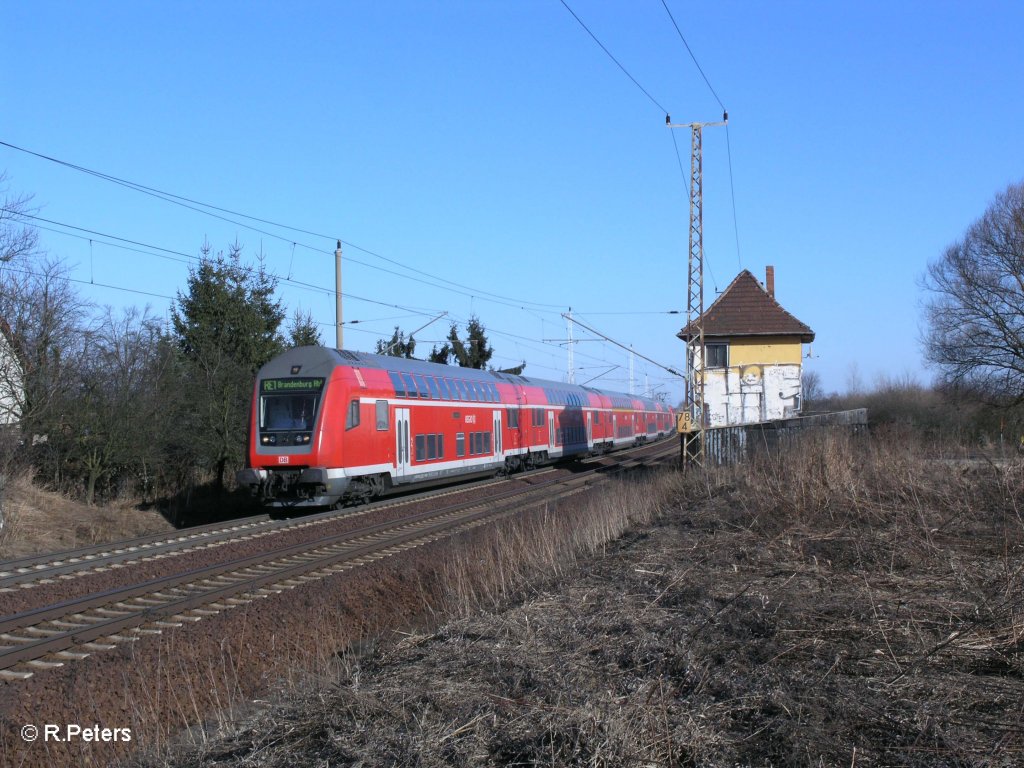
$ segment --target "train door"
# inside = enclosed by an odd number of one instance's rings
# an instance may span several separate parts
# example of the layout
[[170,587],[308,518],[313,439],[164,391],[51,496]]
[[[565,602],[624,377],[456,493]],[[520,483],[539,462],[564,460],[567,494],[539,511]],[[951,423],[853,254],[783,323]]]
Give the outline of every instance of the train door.
[[410,412],[409,408],[396,408],[395,412],[396,458],[396,476],[400,478],[406,476],[411,463],[409,430]]
[[502,410],[493,410],[492,414],[493,430],[493,444],[495,457],[500,460],[504,460],[502,417]]

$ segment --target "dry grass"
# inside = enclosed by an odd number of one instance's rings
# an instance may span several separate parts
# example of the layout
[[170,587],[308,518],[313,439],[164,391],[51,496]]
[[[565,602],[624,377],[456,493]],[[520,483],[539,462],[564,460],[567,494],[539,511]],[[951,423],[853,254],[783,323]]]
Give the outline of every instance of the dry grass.
[[77,548],[99,543],[136,537],[155,532],[173,530],[172,526],[157,512],[139,510],[126,501],[103,507],[83,505],[58,494],[35,487],[27,474],[11,477],[4,491],[3,502],[4,525],[0,535],[0,559],[8,559],[46,552]]
[[[296,765],[547,765],[556,766],[813,765],[1012,766],[1024,759],[1024,466],[952,465],[905,437],[859,441],[823,432],[777,461],[690,475],[666,474],[623,485],[590,506],[577,497],[507,525],[495,536],[468,536],[449,550],[435,550],[443,567],[415,572],[415,587],[428,611],[457,617],[434,629],[409,630],[370,655],[350,654],[294,680],[277,701],[236,725],[222,719],[220,733],[193,733],[193,747],[148,758],[150,764],[275,766]],[[315,663],[330,660],[332,636]]]
[[[145,664],[131,666],[124,674],[124,699],[133,702],[125,717],[149,755],[167,754],[168,743],[187,744],[204,752],[219,734],[234,732],[241,718],[264,706],[259,698],[269,687],[278,696],[323,698],[339,677],[354,674],[379,641],[414,635],[455,615],[475,615],[480,606],[494,606],[522,597],[533,581],[549,579],[552,573],[572,571],[576,558],[588,556],[622,533],[632,522],[647,523],[661,507],[655,493],[656,484],[650,479],[615,485],[616,492],[602,496],[584,492],[492,525],[480,527],[371,568],[358,570],[311,602],[312,609],[294,622],[280,617],[273,635],[258,626],[257,617],[240,610],[229,634],[213,653],[202,653],[193,641],[185,642],[172,633],[162,640],[156,660],[149,654]],[[383,585],[399,591],[383,595],[383,609],[362,594]],[[307,603],[307,599],[292,594],[286,600]],[[202,721],[205,729],[186,730]]]

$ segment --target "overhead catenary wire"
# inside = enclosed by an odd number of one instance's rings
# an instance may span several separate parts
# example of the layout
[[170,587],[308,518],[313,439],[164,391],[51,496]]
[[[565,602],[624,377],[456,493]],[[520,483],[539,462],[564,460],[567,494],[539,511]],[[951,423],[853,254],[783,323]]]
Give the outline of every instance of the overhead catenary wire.
[[[61,226],[89,233],[95,236],[130,243],[141,247],[136,248],[93,238],[33,223],[34,227],[65,236],[145,255],[161,258],[188,265],[201,260],[200,257],[142,242],[119,237],[111,234],[83,228],[28,214],[19,213],[20,216]],[[412,313],[415,317],[437,312],[432,308],[415,308],[381,301],[346,292],[342,293],[345,298]],[[265,275],[277,281],[289,284],[308,291],[333,296],[335,291],[298,280],[285,278],[264,269]],[[95,283],[96,286],[145,295],[174,300],[175,297],[103,283]],[[256,268],[239,264],[240,269],[249,274],[256,272]],[[88,281],[67,277],[68,281],[89,285]],[[0,209],[9,213],[10,209],[0,207]]]
[[[192,262],[201,261],[200,257],[182,252],[103,232],[22,212],[17,212],[8,208],[0,208],[4,212],[17,213],[19,217],[47,223],[95,236],[119,241],[182,257]],[[480,296],[467,292],[457,290],[418,279],[350,258],[349,262],[358,264],[419,283],[446,290],[468,297],[499,304],[521,310],[526,309],[516,304]],[[315,285],[269,272],[265,273],[284,283],[301,287],[330,296],[337,295],[333,289]],[[44,227],[39,228],[86,240],[90,238]],[[554,315],[559,313],[553,310],[535,309],[534,312],[546,312]],[[256,268],[241,266],[242,269],[252,273]],[[343,296],[350,298],[360,298],[344,292]],[[163,255],[173,261],[183,261]],[[383,306],[394,306],[385,302]],[[140,253],[148,253],[145,251],[136,251]],[[157,256],[162,254],[151,254]]]
[[0,145],[118,185],[211,217],[267,236],[288,244],[319,253],[333,255],[334,251],[299,242],[291,238],[220,215],[224,213],[258,223],[333,241],[341,239],[342,244],[416,274],[423,275],[441,283],[471,292],[466,293],[396,272],[368,263],[348,258],[347,261],[435,287],[484,300],[498,300],[516,308],[523,304],[554,311],[562,309],[561,305],[536,302],[510,297],[465,285],[427,272],[341,238],[247,214],[128,180],[25,148],[0,140]]

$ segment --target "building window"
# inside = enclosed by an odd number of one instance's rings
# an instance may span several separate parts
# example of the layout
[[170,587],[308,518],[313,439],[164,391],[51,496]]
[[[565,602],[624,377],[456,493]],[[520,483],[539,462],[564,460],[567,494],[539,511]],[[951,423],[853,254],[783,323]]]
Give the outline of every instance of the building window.
[[705,344],[707,361],[706,368],[724,368],[728,367],[728,345],[723,343],[718,343],[714,344]]

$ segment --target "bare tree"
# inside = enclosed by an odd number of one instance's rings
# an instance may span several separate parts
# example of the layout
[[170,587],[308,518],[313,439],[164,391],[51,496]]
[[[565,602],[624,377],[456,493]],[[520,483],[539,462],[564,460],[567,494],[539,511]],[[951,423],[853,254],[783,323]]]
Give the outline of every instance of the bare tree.
[[941,258],[929,265],[922,282],[929,295],[925,305],[927,328],[923,343],[927,359],[938,368],[944,381],[973,389],[993,401],[1024,403],[1024,182],[1010,186],[995,198],[982,217],[970,226],[962,240],[949,247]]
[[0,316],[6,325],[2,330],[15,356],[5,365],[0,365],[0,400],[7,398],[8,405],[0,417],[8,423],[20,421],[27,434],[45,435],[59,417],[56,412],[63,393],[68,392],[77,370],[77,359],[81,353],[89,304],[80,298],[67,278],[67,267],[60,259],[36,254],[21,254],[0,264]]
[[819,403],[825,397],[820,375],[817,371],[810,371],[805,369],[802,373],[802,392],[804,404],[804,410]]
[[31,208],[31,196],[13,194],[9,192],[6,172],[0,172],[0,234],[0,261],[9,262],[19,257],[34,254],[38,245],[38,235],[36,230],[26,223],[26,217],[31,215],[34,209]]

